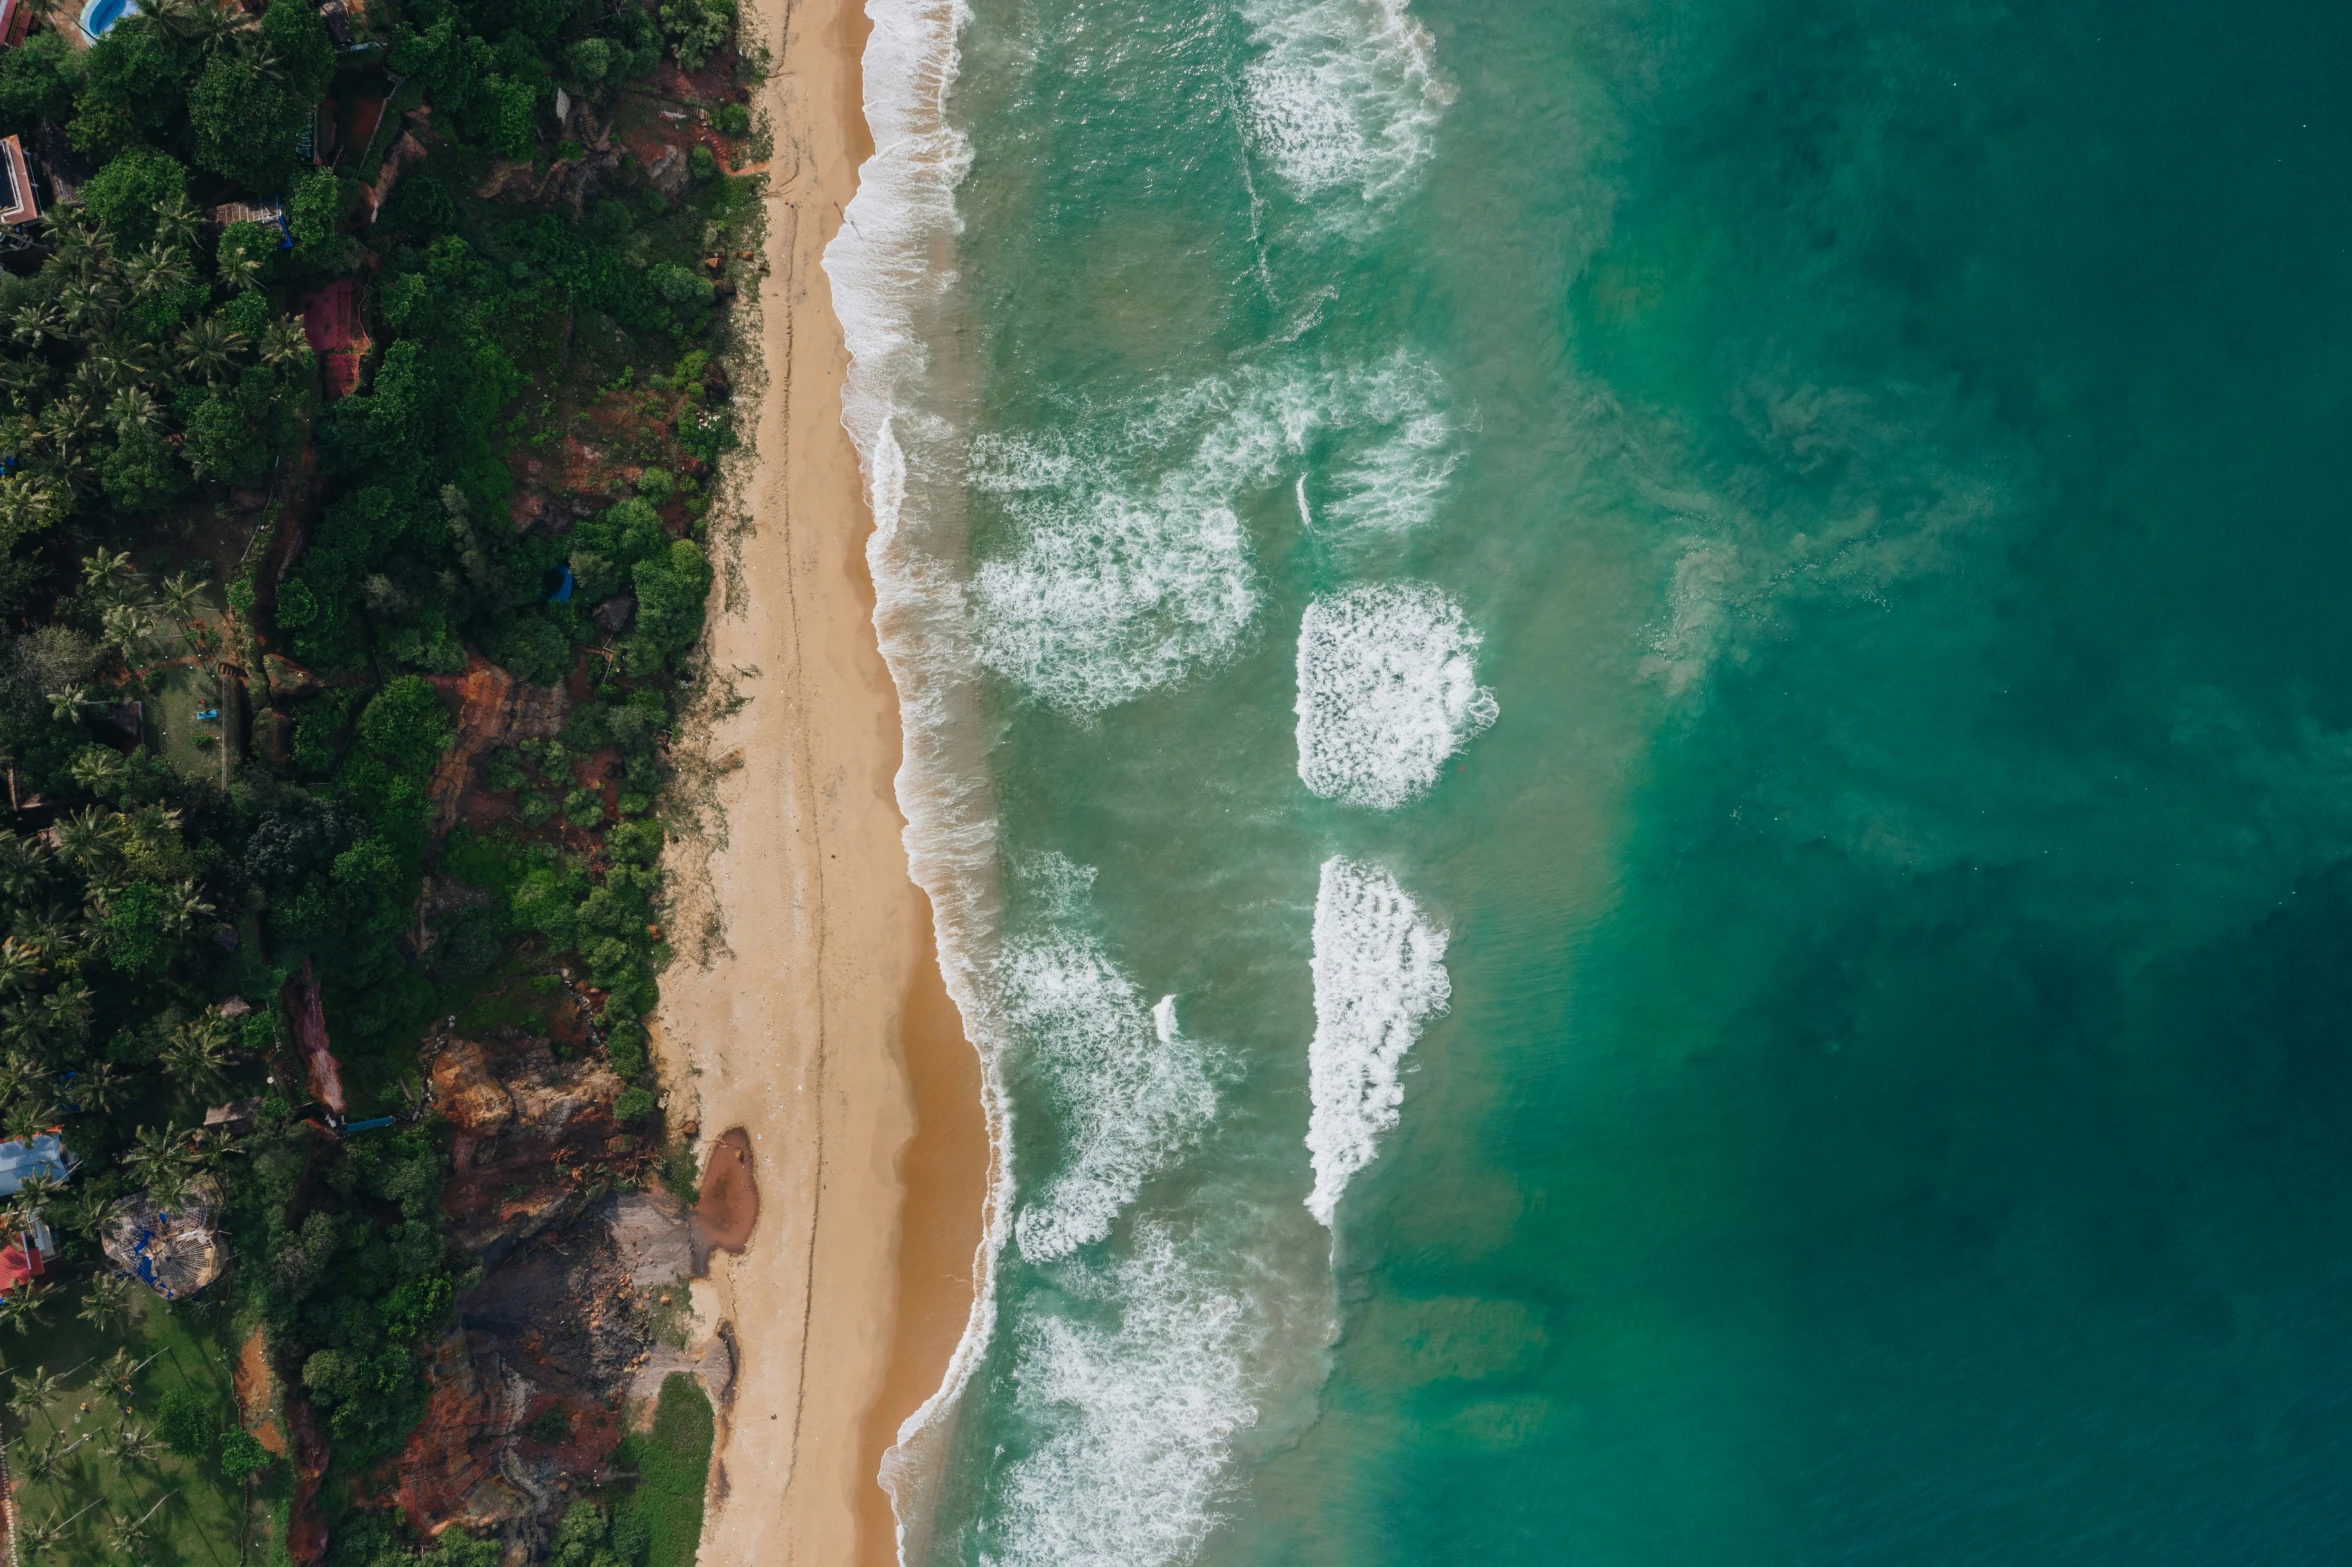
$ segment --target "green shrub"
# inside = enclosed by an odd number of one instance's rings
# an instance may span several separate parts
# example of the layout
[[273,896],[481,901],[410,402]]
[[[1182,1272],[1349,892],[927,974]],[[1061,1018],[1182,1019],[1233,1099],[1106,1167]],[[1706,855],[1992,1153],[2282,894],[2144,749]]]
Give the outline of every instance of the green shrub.
[[613,1112],[615,1119],[622,1122],[636,1121],[651,1115],[657,1107],[654,1095],[645,1087],[632,1087],[625,1090],[615,1101]]
[[712,124],[720,134],[736,138],[748,135],[751,129],[751,117],[747,107],[740,104],[727,103],[717,106],[712,112]]
[[218,1401],[191,1387],[183,1386],[166,1390],[159,1401],[155,1421],[156,1433],[174,1453],[191,1458],[203,1456],[213,1449],[226,1423]]
[[188,170],[170,153],[160,153],[150,146],[134,146],[91,176],[82,189],[82,205],[121,249],[144,245],[155,231],[155,212],[188,194]]
[[733,0],[664,0],[659,9],[662,27],[669,39],[672,51],[681,66],[690,71],[698,69],[725,44],[734,15]]
[[571,791],[564,803],[565,818],[574,826],[586,830],[601,826],[605,817],[605,809],[601,796],[593,789],[582,788]]
[[31,130],[41,121],[63,123],[72,112],[75,92],[81,80],[81,62],[60,33],[45,30],[26,39],[23,44],[0,58],[0,130],[20,134]]
[[232,1484],[240,1484],[269,1465],[271,1456],[256,1437],[244,1430],[232,1430],[223,1436],[220,1445],[220,1463],[223,1476]]
[[698,1382],[679,1373],[664,1379],[651,1431],[625,1438],[616,1454],[616,1468],[634,1464],[640,1477],[635,1487],[614,1508],[613,1533],[617,1540],[624,1528],[641,1533],[644,1567],[692,1567],[699,1542],[714,1430],[712,1407]]
[[614,52],[611,42],[601,37],[588,37],[580,40],[571,45],[565,56],[566,63],[576,80],[591,84],[602,80],[612,68]]

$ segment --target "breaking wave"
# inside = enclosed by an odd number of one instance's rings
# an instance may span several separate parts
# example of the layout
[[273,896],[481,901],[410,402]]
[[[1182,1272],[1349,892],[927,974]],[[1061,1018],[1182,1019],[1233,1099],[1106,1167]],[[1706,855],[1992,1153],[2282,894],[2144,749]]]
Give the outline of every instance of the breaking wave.
[[1351,189],[1369,204],[1403,187],[1432,153],[1435,126],[1453,93],[1435,67],[1432,39],[1399,0],[1254,0],[1243,9],[1253,42],[1264,51],[1243,69],[1250,137],[1283,181],[1302,199]]
[[995,820],[961,572],[964,552],[959,439],[952,422],[922,402],[933,388],[931,343],[955,341],[945,327],[958,217],[955,194],[971,161],[970,145],[945,114],[959,69],[959,35],[971,16],[962,0],[865,0],[871,28],[861,59],[864,115],[875,146],[822,262],[850,361],[842,392],[842,420],[859,454],[873,525],[866,547],[878,642],[898,692],[904,750],[895,785],[912,876],[930,899],[942,975],[979,1053],[992,1156],[982,1235],[974,1256],[974,1301],[940,1387],[901,1425],[878,1476],[892,1499],[900,1561],[918,1560],[927,1548],[934,1492],[957,1410],[987,1348],[996,1313],[997,1259],[1007,1237],[1012,1191],[1005,1161],[1011,1111],[984,1007],[985,955],[994,939]]
[[1428,584],[1362,585],[1313,601],[1303,615],[1297,650],[1296,732],[1299,776],[1313,794],[1378,809],[1394,809],[1421,795],[1437,781],[1446,760],[1493,723],[1500,709],[1491,691],[1476,684],[1473,655],[1481,639],[1449,597]]
[[1447,1010],[1451,984],[1443,962],[1448,939],[1383,867],[1334,856],[1323,864],[1313,924],[1312,963],[1315,1028],[1309,1054],[1311,1112],[1307,1140],[1315,1180],[1306,1206],[1327,1228],[1350,1177],[1374,1159],[1378,1135],[1399,1123],[1402,1094],[1400,1072],[1403,1059],[1428,1021]]
[[1117,1215],[1133,1201],[1144,1180],[1186,1147],[1213,1114],[1216,1099],[1204,1050],[1177,1030],[1173,995],[1147,1010],[1142,995],[1092,939],[1058,931],[1041,939],[1011,944],[1001,962],[999,997],[1008,1033],[1022,1044],[1024,1061],[1041,1070],[1057,1108],[1066,1151],[1058,1171],[1038,1187],[1014,1220],[1014,1235],[1025,1259],[1050,1262],[1107,1236]]
[[1439,377],[1428,364],[1400,354],[1383,364],[1279,373],[1249,368],[1138,399],[1060,430],[976,438],[967,453],[972,488],[997,499],[1013,526],[1014,550],[978,566],[970,601],[979,656],[988,667],[1066,712],[1088,716],[1180,681],[1232,653],[1262,604],[1259,578],[1239,507],[1312,458],[1328,463],[1326,523],[1371,532],[1397,532],[1429,520],[1457,459]]
[[1085,1289],[1115,1306],[1116,1325],[1048,1315],[1019,1329],[1018,1408],[1046,1433],[1040,1445],[1013,1464],[1003,1486],[1002,1548],[980,1554],[991,1567],[1173,1567],[1192,1560],[1215,1525],[1233,1440],[1256,1423],[1259,1413],[1246,1369],[1264,1337],[1257,1314],[1244,1296],[1219,1289],[1179,1253],[1165,1229],[1149,1225],[1139,1232],[1134,1255]]

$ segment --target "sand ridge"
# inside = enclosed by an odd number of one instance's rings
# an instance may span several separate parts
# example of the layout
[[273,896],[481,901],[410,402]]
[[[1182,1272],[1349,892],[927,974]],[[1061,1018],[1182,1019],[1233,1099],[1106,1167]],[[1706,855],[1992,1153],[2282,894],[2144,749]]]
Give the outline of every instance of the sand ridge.
[[714,1255],[707,1299],[732,1328],[742,1364],[721,1420],[700,1562],[706,1567],[893,1562],[892,1516],[875,1476],[882,1445],[939,1382],[970,1305],[988,1159],[976,1064],[937,972],[926,900],[909,879],[892,779],[901,757],[896,694],[876,644],[863,548],[870,521],[839,407],[846,358],[820,261],[869,149],[859,105],[864,20],[846,0],[759,0],[744,22],[773,52],[773,72],[759,99],[774,125],[760,331],[766,375],[743,498],[749,513],[714,596],[708,667],[744,701],[715,704],[681,741],[681,751],[726,760],[711,770],[725,829],[679,886],[718,937],[705,963],[679,962],[666,974],[656,1039],[677,1120],[744,1132],[758,1189],[758,1211],[741,1255]]

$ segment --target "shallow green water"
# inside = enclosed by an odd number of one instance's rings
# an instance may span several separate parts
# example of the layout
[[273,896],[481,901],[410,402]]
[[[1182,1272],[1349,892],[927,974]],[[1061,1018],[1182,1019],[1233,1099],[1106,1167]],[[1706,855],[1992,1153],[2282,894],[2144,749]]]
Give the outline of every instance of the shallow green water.
[[[869,169],[857,246],[832,260],[859,359],[852,430],[911,461],[899,541],[877,557],[894,668],[911,691],[918,868],[940,898],[957,995],[998,1066],[1017,1180],[991,1308],[953,1415],[935,1421],[910,1550],[932,1562],[2328,1562],[2352,1549],[2352,627],[2347,509],[2352,18],[2329,8],[1552,3],[976,0],[952,97],[956,276],[935,296],[876,260],[942,232],[906,167]],[[868,95],[920,53],[885,26]],[[1301,676],[1322,703],[1301,746]]]

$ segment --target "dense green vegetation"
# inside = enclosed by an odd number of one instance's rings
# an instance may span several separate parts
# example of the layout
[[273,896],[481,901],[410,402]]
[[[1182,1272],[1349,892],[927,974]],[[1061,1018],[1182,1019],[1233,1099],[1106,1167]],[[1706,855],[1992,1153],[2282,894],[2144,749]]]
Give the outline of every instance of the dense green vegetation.
[[[705,1489],[715,1431],[713,1410],[698,1381],[675,1373],[664,1380],[650,1429],[626,1438],[616,1456],[619,1466],[636,1468],[637,1482],[614,1509],[611,1532],[617,1555],[623,1561],[642,1561],[646,1567],[692,1567],[702,1527]],[[631,1556],[623,1547],[633,1548],[642,1537],[643,1556]]]
[[[0,131],[73,147],[92,167],[77,202],[52,209],[0,272],[0,752],[11,792],[0,830],[0,1127],[15,1135],[60,1123],[82,1166],[65,1188],[33,1182],[17,1206],[58,1226],[69,1279],[95,1265],[98,1223],[126,1192],[218,1194],[232,1269],[203,1307],[146,1308],[116,1329],[209,1310],[205,1356],[258,1327],[291,1396],[313,1406],[350,1505],[357,1472],[399,1448],[422,1408],[421,1350],[441,1334],[470,1265],[442,1240],[442,1136],[412,1115],[423,1028],[492,996],[548,997],[532,980],[565,964],[592,988],[594,1040],[631,1085],[616,1113],[660,1137],[643,1027],[662,965],[657,870],[665,745],[713,576],[701,538],[714,465],[734,436],[714,353],[728,293],[714,282],[757,206],[702,145],[666,195],[626,151],[656,67],[727,58],[729,1],[421,0],[372,8],[345,50],[306,0],[273,0],[258,14],[167,0],[128,14],[84,52],[45,29],[0,57]],[[445,836],[434,781],[457,732],[450,678],[489,661],[526,684],[574,691],[561,733],[496,749],[476,781],[504,806]],[[230,1485],[267,1472],[210,1373],[214,1405],[138,1406],[165,1453]],[[346,1141],[309,1103],[285,998],[310,964],[355,1117],[391,1113],[401,1125]],[[301,318],[348,283],[366,335],[358,387],[332,398]],[[101,1319],[65,1321],[72,1284],[15,1292],[0,1309],[34,1334],[12,1365],[54,1368]],[[339,1561],[410,1551],[395,1520],[355,1510],[337,1528]],[[206,1108],[257,1099],[249,1127],[205,1131]],[[214,220],[223,203],[283,208],[284,221]],[[554,495],[530,476],[585,448]],[[739,103],[710,115],[722,135],[750,130]],[[573,139],[592,123],[611,139],[601,155]]]

